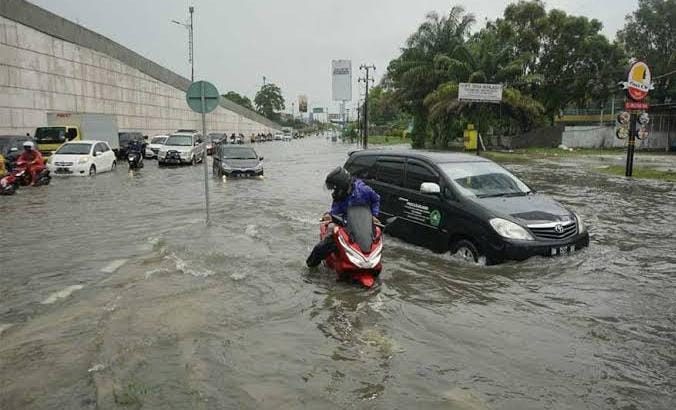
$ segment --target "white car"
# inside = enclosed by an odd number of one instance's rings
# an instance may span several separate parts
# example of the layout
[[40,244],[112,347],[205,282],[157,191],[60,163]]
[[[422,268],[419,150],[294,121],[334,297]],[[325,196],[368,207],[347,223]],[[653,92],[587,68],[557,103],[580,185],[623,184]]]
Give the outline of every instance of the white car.
[[56,175],[94,175],[99,172],[111,171],[116,168],[116,155],[107,142],[103,141],[83,140],[67,142],[60,146],[48,161],[47,165],[50,172]]
[[193,165],[206,159],[206,145],[202,139],[201,133],[174,133],[168,137],[164,144],[160,149],[158,153],[158,165],[173,164],[191,164]]
[[151,138],[150,143],[146,146],[145,153],[145,158],[156,158],[160,149],[165,143],[168,137],[167,135],[158,135]]

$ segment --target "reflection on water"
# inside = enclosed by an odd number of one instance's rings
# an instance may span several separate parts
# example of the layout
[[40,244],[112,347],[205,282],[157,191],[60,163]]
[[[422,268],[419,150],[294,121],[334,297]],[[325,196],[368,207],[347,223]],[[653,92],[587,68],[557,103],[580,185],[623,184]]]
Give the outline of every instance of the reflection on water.
[[676,373],[675,240],[670,223],[676,201],[673,185],[602,176],[570,163],[542,162],[509,166],[534,187],[577,209],[591,228],[592,247],[571,256],[484,267],[466,263],[448,255],[438,255],[391,238],[387,240],[380,286],[367,291],[339,282],[327,270],[307,271],[303,262],[318,236],[317,218],[330,200],[321,183],[326,172],[344,160],[349,147],[315,139],[256,147],[266,159],[265,180],[211,180],[214,224],[204,227],[202,167],[158,168],[151,163],[132,176],[124,169],[90,178],[55,179],[47,189],[25,189],[13,197],[0,197],[3,242],[0,281],[0,408],[457,408],[461,409],[622,408],[673,409]]

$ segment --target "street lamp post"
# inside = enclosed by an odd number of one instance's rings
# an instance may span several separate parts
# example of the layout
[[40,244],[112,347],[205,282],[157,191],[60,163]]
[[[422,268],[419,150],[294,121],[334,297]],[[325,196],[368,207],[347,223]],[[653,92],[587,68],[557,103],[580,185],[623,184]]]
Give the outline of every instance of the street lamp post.
[[374,79],[370,75],[370,71],[373,70],[375,71],[375,66],[371,65],[364,65],[364,64],[360,66],[360,70],[365,70],[365,76],[357,81],[365,83],[365,97],[363,109],[364,124],[363,135],[363,148],[366,149],[368,148],[368,137],[369,133],[368,126],[368,106],[369,86],[369,82],[373,83]]
[[171,20],[171,22],[182,26],[188,30],[189,34],[189,62],[191,65],[191,82],[194,82],[194,54],[193,43],[194,45],[193,36],[193,19],[194,7],[190,5],[189,10],[190,17],[189,19],[189,23],[182,23],[176,20]]

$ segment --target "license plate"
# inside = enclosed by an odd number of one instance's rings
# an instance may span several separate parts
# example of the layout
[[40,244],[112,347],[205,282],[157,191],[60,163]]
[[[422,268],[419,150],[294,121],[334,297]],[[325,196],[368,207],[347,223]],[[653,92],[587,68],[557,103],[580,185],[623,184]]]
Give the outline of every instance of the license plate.
[[571,245],[572,246],[559,247],[551,248],[551,256],[561,255],[565,255],[573,253],[575,250],[575,246]]
[[68,170],[70,169],[64,168],[57,168],[56,173],[71,173],[72,171]]

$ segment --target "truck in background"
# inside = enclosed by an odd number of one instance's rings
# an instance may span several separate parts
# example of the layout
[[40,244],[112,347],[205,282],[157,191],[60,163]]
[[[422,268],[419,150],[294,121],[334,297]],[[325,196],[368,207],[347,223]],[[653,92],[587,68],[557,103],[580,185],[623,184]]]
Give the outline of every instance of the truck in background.
[[117,153],[119,149],[119,145],[117,119],[116,115],[104,114],[76,113],[47,113],[47,127],[38,127],[35,132],[34,139],[40,152],[46,156],[51,156],[64,142],[78,140],[95,140],[107,142],[113,150]]

